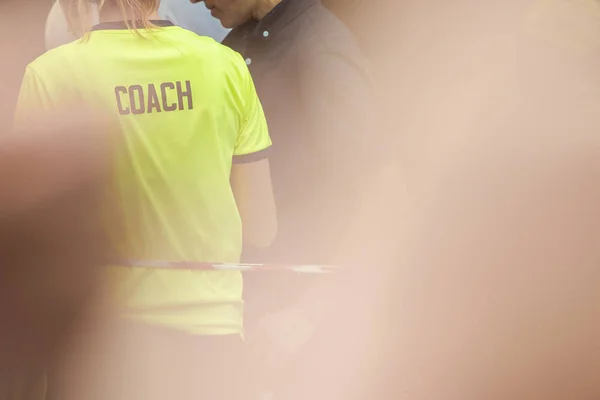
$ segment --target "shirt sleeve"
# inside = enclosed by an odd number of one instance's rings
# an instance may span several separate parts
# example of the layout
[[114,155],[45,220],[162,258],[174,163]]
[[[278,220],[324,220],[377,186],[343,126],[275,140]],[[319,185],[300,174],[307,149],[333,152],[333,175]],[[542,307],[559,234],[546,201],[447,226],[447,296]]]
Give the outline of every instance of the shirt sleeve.
[[233,163],[243,163],[254,162],[267,157],[268,150],[272,144],[264,112],[249,71],[246,69],[243,96],[245,101],[243,108],[243,124],[235,145]]
[[301,84],[300,88],[303,106],[306,107],[307,128],[318,145],[311,149],[317,159],[331,166],[338,176],[332,179],[337,181],[340,174],[351,176],[357,174],[366,174],[384,161],[391,147],[390,138],[383,135],[376,125],[373,90],[367,62],[355,55],[333,50],[327,50],[308,54],[301,68]]

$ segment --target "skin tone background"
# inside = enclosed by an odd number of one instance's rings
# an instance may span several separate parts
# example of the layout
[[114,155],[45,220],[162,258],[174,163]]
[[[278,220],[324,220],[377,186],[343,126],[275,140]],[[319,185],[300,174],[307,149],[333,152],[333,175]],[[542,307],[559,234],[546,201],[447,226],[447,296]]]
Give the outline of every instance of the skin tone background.
[[[398,153],[401,162],[372,184],[374,197],[366,200],[366,210],[396,208],[396,213],[366,214],[357,218],[355,241],[366,243],[359,235],[371,236],[375,232],[364,228],[363,221],[375,218],[391,233],[366,246],[349,246],[339,251],[347,257],[368,259],[375,253],[381,261],[351,283],[357,308],[330,321],[331,338],[323,338],[316,357],[306,359],[293,392],[331,398],[349,399],[365,390],[382,399],[407,395],[416,400],[460,400],[481,399],[546,400],[599,398],[599,358],[595,344],[600,329],[598,304],[598,202],[598,101],[594,39],[598,20],[577,8],[562,8],[560,1],[544,3],[552,12],[544,17],[553,38],[560,38],[561,45],[536,38],[515,47],[515,32],[522,32],[525,4],[460,1],[444,5],[427,1],[373,4],[361,15],[366,33],[360,40],[371,44],[382,104],[384,129],[399,138]],[[120,353],[124,359],[141,361],[123,364],[120,373],[136,372],[122,396],[128,398],[150,381],[158,384],[148,396],[170,393],[164,377],[178,378],[172,368],[160,368],[175,363],[185,370],[185,354],[174,354],[151,346],[154,339],[91,312],[90,323],[71,344],[74,348]],[[72,363],[80,375],[71,393],[74,400],[97,390],[118,394],[117,388],[94,386],[93,378],[104,365],[96,352]],[[16,60],[35,54],[36,44],[29,49],[17,47],[37,36],[33,30],[9,45]],[[582,51],[579,37],[564,40],[566,33],[554,27],[588,25]],[[309,372],[332,370],[349,385],[341,385]],[[22,66],[3,66],[11,84]],[[408,188],[406,205],[397,207],[402,195],[390,188]],[[398,246],[398,225],[409,239]],[[84,303],[78,298],[66,298],[65,306]],[[59,163],[59,177],[72,170]],[[82,177],[67,174],[75,183]],[[376,267],[385,273],[370,273]]]

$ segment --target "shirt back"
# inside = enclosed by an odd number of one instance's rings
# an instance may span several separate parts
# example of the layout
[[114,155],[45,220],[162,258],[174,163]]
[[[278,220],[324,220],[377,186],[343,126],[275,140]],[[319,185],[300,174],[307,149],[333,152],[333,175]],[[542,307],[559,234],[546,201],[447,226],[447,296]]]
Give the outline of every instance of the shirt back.
[[[114,236],[113,245],[121,258],[145,260],[188,260],[218,262],[239,262],[242,243],[241,221],[229,181],[232,163],[235,158],[265,150],[271,145],[263,112],[246,65],[240,55],[206,37],[202,37],[163,21],[155,21],[159,28],[134,32],[121,23],[100,24],[87,38],[51,50],[29,66],[22,88],[16,121],[24,121],[32,109],[52,110],[74,100],[86,102],[116,118],[120,127],[122,145],[115,149],[116,174],[112,194],[118,207],[111,210],[109,231]],[[114,268],[120,293],[127,301],[129,311],[148,322],[164,324],[194,333],[241,333],[241,274],[233,272],[152,270],[143,268]]]

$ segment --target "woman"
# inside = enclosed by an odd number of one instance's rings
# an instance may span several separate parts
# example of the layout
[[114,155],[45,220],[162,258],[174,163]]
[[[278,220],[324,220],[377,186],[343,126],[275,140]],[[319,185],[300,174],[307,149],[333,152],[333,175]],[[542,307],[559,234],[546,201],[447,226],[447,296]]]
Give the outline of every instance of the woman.
[[[188,1],[182,0],[162,0],[158,11],[159,16],[172,22],[176,25],[186,28],[200,35],[211,37],[220,43],[230,30],[222,27],[220,23],[216,18],[212,17],[209,10],[202,5],[195,5]],[[72,41],[78,39],[69,31],[67,21],[59,1],[55,1],[46,19],[45,34],[45,39],[46,49],[51,49]],[[92,17],[97,21],[98,14],[95,2],[92,6]]]
[[[108,0],[98,3],[100,23],[92,27],[90,0],[63,0],[62,4],[72,31],[82,35],[83,39],[49,51],[28,66],[22,85],[16,116],[16,125],[24,125],[31,115],[68,109],[74,104],[84,104],[111,118],[122,144],[115,146],[115,172],[112,197],[116,205],[109,215],[108,227],[118,259],[137,260],[179,260],[235,263],[239,261],[243,238],[254,245],[266,246],[273,240],[276,225],[268,162],[266,151],[271,144],[264,115],[247,67],[241,56],[209,38],[200,36],[157,18],[158,0]],[[200,368],[206,365],[207,382],[194,389],[219,399],[232,385],[223,384],[225,370],[231,377],[242,342],[242,278],[239,272],[192,271],[115,267],[112,271],[126,305],[126,313],[133,321],[145,323],[131,328],[137,337],[149,336],[156,347],[170,350],[147,362],[144,368],[135,368],[102,385],[109,387],[127,373],[129,381],[154,382],[152,365],[160,366],[163,355],[184,368],[166,376],[181,393],[173,397],[199,396],[188,391],[203,375]],[[147,383],[145,397],[159,396],[154,386]],[[117,358],[122,349],[114,349]]]

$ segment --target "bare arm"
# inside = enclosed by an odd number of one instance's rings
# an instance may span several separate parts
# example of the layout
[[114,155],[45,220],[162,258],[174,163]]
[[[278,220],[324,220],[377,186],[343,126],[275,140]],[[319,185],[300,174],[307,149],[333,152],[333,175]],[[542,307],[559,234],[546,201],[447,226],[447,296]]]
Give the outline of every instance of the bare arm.
[[274,240],[277,229],[277,223],[275,203],[272,188],[269,163],[268,159],[264,158],[259,161],[233,164],[231,175],[231,184],[242,220],[244,241],[254,246],[261,247],[268,247]]

